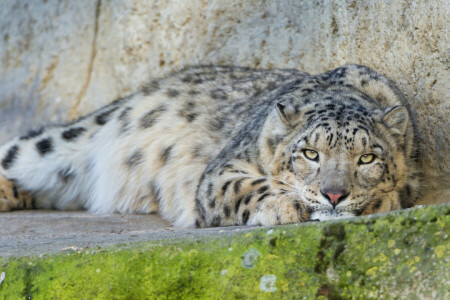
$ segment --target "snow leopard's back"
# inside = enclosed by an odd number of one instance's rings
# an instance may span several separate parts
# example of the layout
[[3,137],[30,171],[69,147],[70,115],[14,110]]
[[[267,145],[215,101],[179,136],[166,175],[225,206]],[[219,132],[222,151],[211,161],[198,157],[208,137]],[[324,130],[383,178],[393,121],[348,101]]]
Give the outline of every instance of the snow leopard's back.
[[34,205],[39,208],[75,209],[85,208],[93,212],[149,213],[159,211],[162,216],[180,226],[192,226],[195,204],[194,198],[201,175],[207,165],[223,148],[244,123],[260,108],[258,103],[264,94],[292,80],[307,75],[295,70],[255,70],[237,67],[215,67],[204,66],[191,68],[172,74],[165,78],[151,81],[138,92],[125,98],[117,100],[105,107],[72,123],[44,128],[13,140],[1,148],[2,166],[1,173],[23,190],[32,192],[35,198]]

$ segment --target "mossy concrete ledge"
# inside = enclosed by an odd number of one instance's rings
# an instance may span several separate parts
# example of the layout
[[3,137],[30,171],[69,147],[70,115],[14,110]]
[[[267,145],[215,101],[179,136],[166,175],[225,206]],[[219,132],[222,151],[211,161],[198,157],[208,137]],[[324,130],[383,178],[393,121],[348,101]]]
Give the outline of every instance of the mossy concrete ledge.
[[143,242],[107,248],[90,249],[54,255],[0,258],[0,279],[4,278],[0,285],[0,299],[7,299],[146,299],[150,298],[191,299],[205,298],[210,299],[251,298],[272,299],[344,299],[381,298],[400,299],[449,299],[450,245],[448,236],[450,205],[420,207],[384,215],[318,223],[311,223],[263,228],[216,238],[208,237],[184,240],[174,240]]

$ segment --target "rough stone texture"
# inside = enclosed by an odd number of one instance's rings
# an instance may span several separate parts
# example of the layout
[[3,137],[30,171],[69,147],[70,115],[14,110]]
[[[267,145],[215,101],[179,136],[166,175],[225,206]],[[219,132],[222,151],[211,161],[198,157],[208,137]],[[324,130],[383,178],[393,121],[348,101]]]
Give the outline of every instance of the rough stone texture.
[[22,257],[0,257],[0,274],[4,272],[4,279],[0,286],[0,299],[218,299],[450,299],[450,245],[448,233],[450,226],[450,204],[438,206],[429,206],[380,215],[317,223],[307,223],[269,228],[260,228],[245,232],[230,231],[210,237],[193,237],[136,243],[109,248],[67,249],[60,254]]
[[450,19],[447,0],[424,1],[420,0],[404,1],[377,0],[371,1],[242,1],[238,0],[222,1],[139,1],[55,1],[25,1],[5,0],[0,3],[0,131],[0,142],[37,124],[72,119],[131,92],[150,78],[187,65],[198,64],[231,64],[265,68],[276,67],[298,68],[311,73],[319,73],[346,63],[358,63],[367,65],[385,74],[397,83],[406,94],[415,113],[423,147],[426,182],[425,188],[429,193],[424,202],[442,202],[450,199],[450,104],[448,98],[449,69],[448,64],[448,38],[447,29]]
[[200,230],[183,229],[171,227],[169,223],[157,215],[122,215],[118,214],[104,215],[95,215],[82,211],[63,211],[31,210],[29,211],[17,211],[10,213],[0,214],[0,257],[50,254],[59,253],[64,250],[83,249],[94,249],[99,246],[106,246],[152,240],[162,240],[174,238],[187,238],[211,235],[218,236],[231,232],[252,230],[249,226],[239,226],[220,228],[208,228]]

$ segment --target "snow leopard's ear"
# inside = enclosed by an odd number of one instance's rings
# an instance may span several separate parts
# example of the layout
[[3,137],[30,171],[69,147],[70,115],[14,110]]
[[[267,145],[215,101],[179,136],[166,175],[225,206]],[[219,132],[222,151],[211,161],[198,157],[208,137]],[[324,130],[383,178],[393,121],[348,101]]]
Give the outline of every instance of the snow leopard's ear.
[[277,112],[279,117],[284,124],[289,127],[293,127],[293,126],[297,125],[299,118],[300,118],[299,113],[291,102],[279,101],[276,105]]
[[280,102],[276,104],[276,108],[279,116],[280,118],[285,124],[289,122],[289,110],[286,106],[286,104]]
[[382,117],[382,121],[385,126],[390,129],[393,133],[398,134],[405,134],[408,126],[409,118],[408,110],[402,106],[397,106],[391,107],[386,108]]

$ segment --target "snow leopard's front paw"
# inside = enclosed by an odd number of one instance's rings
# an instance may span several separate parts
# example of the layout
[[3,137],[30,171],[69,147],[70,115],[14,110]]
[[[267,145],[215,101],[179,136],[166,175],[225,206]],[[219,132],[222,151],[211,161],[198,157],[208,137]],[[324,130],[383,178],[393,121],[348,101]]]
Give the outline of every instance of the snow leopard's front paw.
[[14,183],[8,180],[2,176],[0,176],[0,212],[8,212],[13,210],[22,209],[33,208],[33,198],[28,193],[18,190]]
[[276,196],[272,196],[258,206],[255,213],[249,219],[248,225],[274,225],[294,223],[303,222],[309,220],[309,214],[301,201],[297,197],[287,194],[286,195]]

